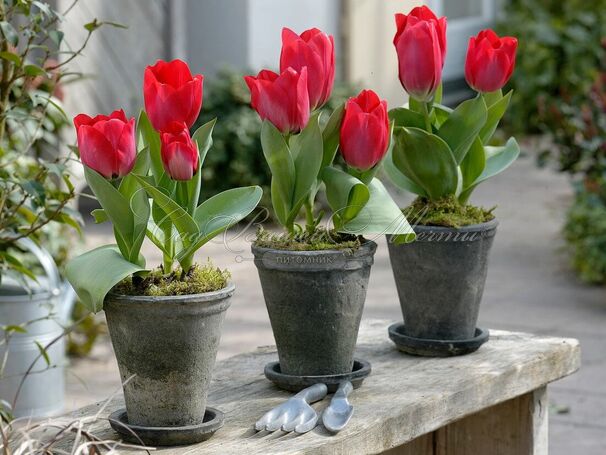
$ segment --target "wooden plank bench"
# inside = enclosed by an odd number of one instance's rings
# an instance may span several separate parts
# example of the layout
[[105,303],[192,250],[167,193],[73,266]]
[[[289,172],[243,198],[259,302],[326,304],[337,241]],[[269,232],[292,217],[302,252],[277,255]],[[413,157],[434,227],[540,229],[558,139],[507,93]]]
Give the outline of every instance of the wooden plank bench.
[[[572,373],[580,367],[580,348],[577,340],[546,337],[492,330],[490,341],[472,355],[450,358],[424,358],[409,356],[398,352],[387,337],[388,321],[371,320],[363,322],[358,342],[357,356],[371,361],[373,370],[371,376],[349,397],[355,409],[353,418],[345,429],[336,435],[330,435],[321,425],[305,435],[253,431],[254,422],[267,411],[292,395],[278,389],[263,376],[263,366],[278,357],[274,347],[265,347],[217,363],[208,403],[225,412],[225,425],[208,441],[192,446],[161,448],[156,452],[164,454],[218,455],[237,454],[339,454],[350,455],[384,453],[392,455],[542,455],[547,454],[547,425],[548,419],[547,384]],[[103,438],[118,438],[105,419],[93,425],[92,432]],[[114,410],[124,406],[122,397],[117,397],[105,408],[102,415],[106,417]],[[79,410],[75,416],[90,416],[96,414],[101,403]],[[318,410],[327,406],[329,399],[314,405]],[[119,453],[136,453],[121,448]]]

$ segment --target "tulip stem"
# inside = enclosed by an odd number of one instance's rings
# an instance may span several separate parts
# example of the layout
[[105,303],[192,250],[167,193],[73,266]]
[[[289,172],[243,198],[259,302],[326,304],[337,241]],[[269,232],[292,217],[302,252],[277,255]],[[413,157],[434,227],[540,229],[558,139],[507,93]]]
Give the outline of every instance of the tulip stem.
[[313,234],[315,230],[316,226],[315,219],[313,212],[313,203],[309,200],[308,200],[304,203],[306,214],[306,229],[309,234]]
[[425,121],[425,124],[427,132],[432,133],[434,133],[433,132],[430,119],[429,110],[429,104],[431,104],[427,102],[423,102],[419,104],[421,104],[424,117]]
[[165,251],[163,254],[163,264],[164,274],[169,274],[172,270],[174,259],[174,246],[172,234],[172,224],[169,228],[164,230],[165,246]]

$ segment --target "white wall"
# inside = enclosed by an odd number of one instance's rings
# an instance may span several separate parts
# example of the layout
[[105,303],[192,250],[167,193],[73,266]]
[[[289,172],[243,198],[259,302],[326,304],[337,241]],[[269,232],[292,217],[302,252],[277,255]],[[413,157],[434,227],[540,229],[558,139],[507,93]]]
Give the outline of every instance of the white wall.
[[248,0],[249,6],[248,26],[249,30],[248,53],[248,62],[252,69],[265,68],[278,68],[281,43],[281,31],[284,26],[290,28],[299,34],[305,30],[314,27],[334,36],[336,43],[337,57],[340,51],[339,38],[340,0]]
[[[340,4],[338,0],[174,0],[173,14],[171,40],[183,43],[187,59],[195,70],[212,76],[220,68],[228,67],[257,71],[263,68],[277,69],[279,63],[279,54],[281,46],[281,28],[286,26],[299,33],[313,26],[335,36],[338,50]],[[174,7],[184,3],[186,7]],[[182,40],[184,32],[186,39]]]

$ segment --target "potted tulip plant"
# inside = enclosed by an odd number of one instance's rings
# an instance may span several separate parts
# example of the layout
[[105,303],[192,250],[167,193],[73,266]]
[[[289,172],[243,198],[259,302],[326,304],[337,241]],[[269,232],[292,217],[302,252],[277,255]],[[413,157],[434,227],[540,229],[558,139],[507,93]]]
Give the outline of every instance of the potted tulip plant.
[[[251,93],[251,104],[263,120],[261,135],[263,152],[272,174],[271,195],[275,217],[284,229],[283,235],[260,231],[252,247],[278,351],[279,363],[266,366],[266,375],[280,386],[295,389],[303,385],[296,379],[305,376],[322,376],[318,380],[326,383],[340,378],[362,368],[363,363],[354,364],[354,351],[376,244],[361,235],[371,233],[392,233],[401,241],[411,240],[414,235],[404,216],[375,175],[390,143],[391,131],[386,104],[372,91],[366,89],[337,109],[324,124],[316,110],[330,98],[334,76],[334,39],[316,28],[298,35],[285,27],[282,34],[283,44],[280,59],[280,74],[265,69],[256,76],[244,77]],[[326,198],[333,212],[329,220],[333,227],[320,226],[325,214],[316,212],[315,200],[322,187],[326,187]],[[344,169],[333,164],[338,148],[346,164]],[[305,214],[305,226],[297,224],[297,217],[302,210]]]
[[[115,428],[127,437],[134,431],[146,442],[161,445],[188,443],[206,439],[223,422],[221,413],[206,406],[207,394],[219,342],[224,315],[235,288],[229,280],[229,273],[213,266],[194,264],[194,253],[207,242],[245,217],[255,208],[262,195],[261,188],[253,186],[228,190],[200,202],[201,167],[212,144],[213,120],[201,126],[190,136],[189,128],[196,120],[202,104],[202,75],[192,76],[186,63],[176,60],[169,62],[160,61],[144,70],[144,108],[137,122],[120,111],[92,118],[84,114],[75,117],[79,152],[87,181],[102,207],[92,212],[97,222],[111,221],[117,243],[99,247],[72,260],[67,267],[67,277],[84,303],[93,311],[105,310],[109,331],[123,382],[126,410],[115,415]],[[146,237],[163,252],[163,264],[152,271],[139,251]]]
[[[490,146],[490,140],[508,105],[512,92],[503,95],[501,89],[511,75],[514,67],[517,39],[509,37],[500,38],[491,30],[485,30],[470,39],[465,66],[465,78],[478,95],[451,109],[441,104],[441,75],[446,49],[446,18],[437,18],[428,7],[413,8],[409,15],[396,14],[397,31],[394,41],[399,60],[399,79],[410,96],[408,106],[392,109],[389,114],[394,123],[394,147],[384,166],[394,184],[417,195],[417,199],[404,211],[415,218],[414,228],[418,241],[410,245],[389,244],[389,252],[405,324],[396,324],[389,329],[390,336],[401,350],[414,354],[443,356],[462,354],[476,350],[488,337],[488,332],[476,326],[487,270],[487,260],[497,225],[493,212],[468,204],[471,193],[480,183],[504,170],[518,157],[519,148],[514,138],[510,138],[504,146]],[[417,55],[427,56],[421,63],[417,59]]]

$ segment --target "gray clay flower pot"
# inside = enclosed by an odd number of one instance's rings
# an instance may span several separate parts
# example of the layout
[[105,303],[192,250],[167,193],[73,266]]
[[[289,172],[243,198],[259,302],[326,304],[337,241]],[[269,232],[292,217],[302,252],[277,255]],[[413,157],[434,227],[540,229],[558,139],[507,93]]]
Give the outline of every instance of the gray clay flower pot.
[[376,243],[367,240],[358,250],[290,251],[252,247],[277,348],[281,372],[288,375],[299,376],[332,375],[352,372],[354,351],[367,290],[371,266],[376,248]]
[[222,326],[235,286],[230,283],[226,288],[214,292],[192,295],[159,297],[108,295],[104,303],[106,318],[122,381],[128,381],[123,387],[129,424],[151,427],[162,427],[195,425],[203,423],[208,391],[220,339]]
[[405,335],[415,338],[437,340],[470,340],[476,335],[476,325],[487,273],[488,257],[498,223],[496,219],[482,224],[466,226],[459,229],[418,225],[413,227],[417,235],[417,240],[411,244],[396,245],[388,239],[389,254],[404,320]]

